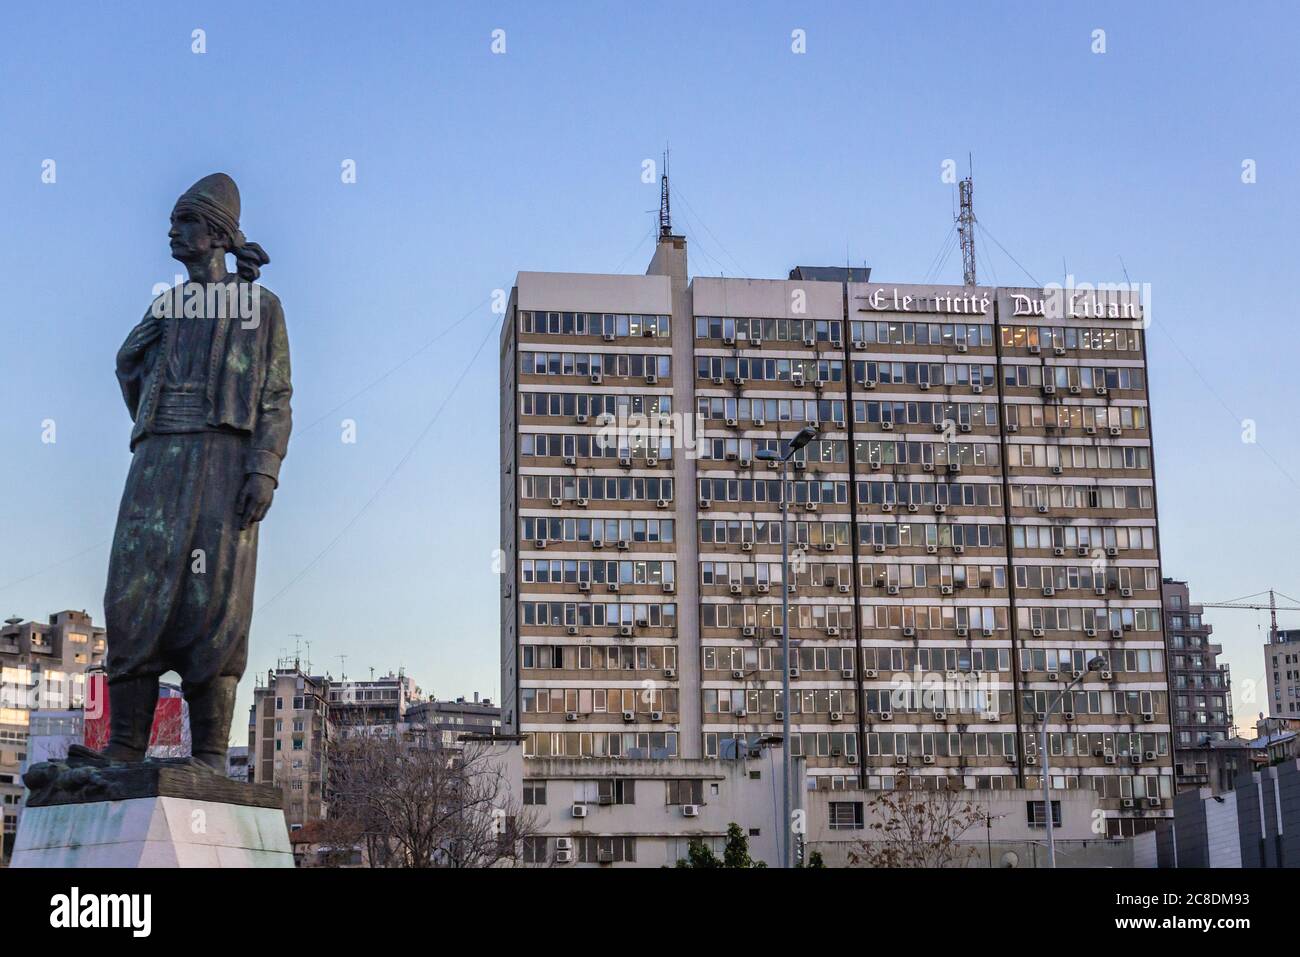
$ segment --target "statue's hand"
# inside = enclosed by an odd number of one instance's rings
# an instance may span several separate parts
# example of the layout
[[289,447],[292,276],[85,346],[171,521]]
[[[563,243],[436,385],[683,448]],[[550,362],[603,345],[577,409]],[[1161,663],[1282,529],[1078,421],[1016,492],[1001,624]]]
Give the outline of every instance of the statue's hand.
[[241,523],[241,531],[264,518],[271,504],[275,488],[275,481],[268,476],[258,473],[248,473],[238,499],[238,513]]

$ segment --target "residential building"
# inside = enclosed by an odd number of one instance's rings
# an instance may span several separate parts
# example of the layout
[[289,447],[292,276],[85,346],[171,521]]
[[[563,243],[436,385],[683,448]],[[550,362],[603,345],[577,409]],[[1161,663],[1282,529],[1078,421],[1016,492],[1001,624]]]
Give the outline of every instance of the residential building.
[[313,676],[301,670],[299,661],[285,659],[266,674],[265,682],[258,680],[249,714],[248,761],[250,783],[273,783],[283,790],[285,816],[291,832],[326,816],[325,780],[331,731],[329,719],[329,679],[323,676]]
[[459,696],[454,700],[441,700],[433,699],[413,705],[407,714],[407,724],[413,728],[421,728],[436,735],[441,747],[455,747],[458,739],[463,735],[470,735],[490,737],[499,734],[501,729],[501,708],[487,698],[481,698],[476,691],[471,701]]
[[[863,270],[797,267],[783,280],[688,277],[686,240],[665,228],[645,276],[519,272],[501,333],[502,730],[523,735],[527,760],[586,758],[595,762],[716,760],[776,733],[790,710],[793,753],[805,760],[809,787],[833,789],[911,786],[1007,789],[1038,787],[1038,730],[1048,724],[1054,787],[1095,791],[1112,837],[1139,833],[1164,814],[1174,786],[1142,304],[1130,291],[883,284]],[[794,458],[789,485],[761,459],[811,423],[820,435]],[[792,577],[782,575],[780,499],[790,500]],[[782,661],[781,591],[789,593],[792,659]],[[793,683],[788,705],[780,687],[787,666]],[[1079,680],[1058,709],[1054,696]]]
[[242,782],[248,782],[250,770],[249,759],[249,750],[247,746],[232,746],[227,753],[227,759],[226,776],[232,780]]
[[1275,629],[1264,647],[1269,716],[1274,717],[1300,717],[1300,629]]
[[67,610],[50,615],[46,622],[25,621],[17,617],[8,618],[0,630],[0,835],[0,859],[8,857],[17,828],[18,815],[24,792],[20,774],[28,756],[32,714],[37,711],[60,711],[81,708],[86,696],[85,670],[102,662],[106,647],[105,629],[94,624],[86,612]]
[[1213,629],[1204,619],[1202,605],[1192,603],[1187,582],[1164,577],[1162,587],[1167,647],[1169,692],[1173,701],[1172,716],[1176,781],[1179,790],[1200,788],[1209,784],[1210,762],[1207,752],[1214,742],[1227,741],[1233,734],[1230,677],[1226,664],[1220,665],[1217,659],[1223,647],[1211,640]]
[[341,734],[394,734],[407,722],[407,714],[412,705],[423,700],[423,693],[410,676],[400,670],[382,677],[359,680],[344,678],[329,683],[328,697],[330,722]]

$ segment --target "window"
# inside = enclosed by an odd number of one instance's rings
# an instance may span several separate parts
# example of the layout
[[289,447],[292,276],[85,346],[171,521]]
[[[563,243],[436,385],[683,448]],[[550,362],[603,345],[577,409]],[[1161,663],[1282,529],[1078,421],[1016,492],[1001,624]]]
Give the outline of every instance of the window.
[[[1030,827],[1045,827],[1042,801],[1027,801],[1027,819]],[[1054,800],[1051,802],[1052,812],[1052,821],[1053,827],[1061,827],[1061,808],[1060,801]]]
[[635,804],[635,781],[630,779],[607,779],[598,779],[598,800],[600,804],[605,805],[611,804],[628,805]]
[[666,785],[666,805],[672,805],[703,804],[703,781],[698,779],[687,779],[683,780],[667,780]]
[[523,805],[545,805],[547,801],[546,781],[525,781],[523,789]]
[[864,820],[863,801],[831,801],[829,805],[829,828],[835,829],[861,830],[864,826]]
[[522,842],[522,862],[536,864],[545,863],[547,859],[548,841],[546,837],[525,837]]

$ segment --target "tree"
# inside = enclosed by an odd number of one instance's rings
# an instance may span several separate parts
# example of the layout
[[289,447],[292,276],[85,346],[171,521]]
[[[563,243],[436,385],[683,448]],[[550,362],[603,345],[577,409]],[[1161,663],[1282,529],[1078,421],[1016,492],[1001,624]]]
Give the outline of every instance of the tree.
[[424,743],[413,746],[396,735],[357,734],[336,740],[329,765],[329,814],[320,829],[321,842],[336,847],[362,846],[369,867],[446,868],[486,867],[521,862],[521,842],[534,833],[536,822],[531,810],[523,809],[509,791],[504,766],[491,742],[468,742],[457,748],[439,747],[437,733],[415,736]]
[[765,862],[752,860],[749,852],[748,838],[743,829],[734,822],[728,824],[726,843],[722,860],[718,859],[702,838],[692,838],[688,845],[688,857],[677,861],[676,867],[686,869],[703,869],[722,868],[735,869],[762,868],[766,867]]
[[883,791],[867,805],[872,821],[868,828],[875,832],[875,837],[859,841],[857,850],[848,851],[849,864],[883,868],[934,868],[964,865],[975,848],[964,848],[957,842],[972,827],[983,820],[983,814],[976,806],[961,798],[957,792],[945,789],[932,791],[910,790]]

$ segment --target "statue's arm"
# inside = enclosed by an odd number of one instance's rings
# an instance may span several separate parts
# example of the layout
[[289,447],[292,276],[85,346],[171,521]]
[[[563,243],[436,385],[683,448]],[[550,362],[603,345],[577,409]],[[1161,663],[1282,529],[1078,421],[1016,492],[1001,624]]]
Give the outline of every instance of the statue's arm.
[[267,476],[277,483],[281,463],[286,452],[292,425],[291,402],[292,391],[289,346],[282,308],[278,300],[273,300],[268,311],[268,330],[265,357],[267,371],[260,397],[257,420],[254,428],[246,471]]
[[149,371],[152,348],[163,335],[164,321],[155,317],[152,308],[128,335],[117,355],[116,362],[116,373],[126,405],[132,418],[136,417],[145,379]]

